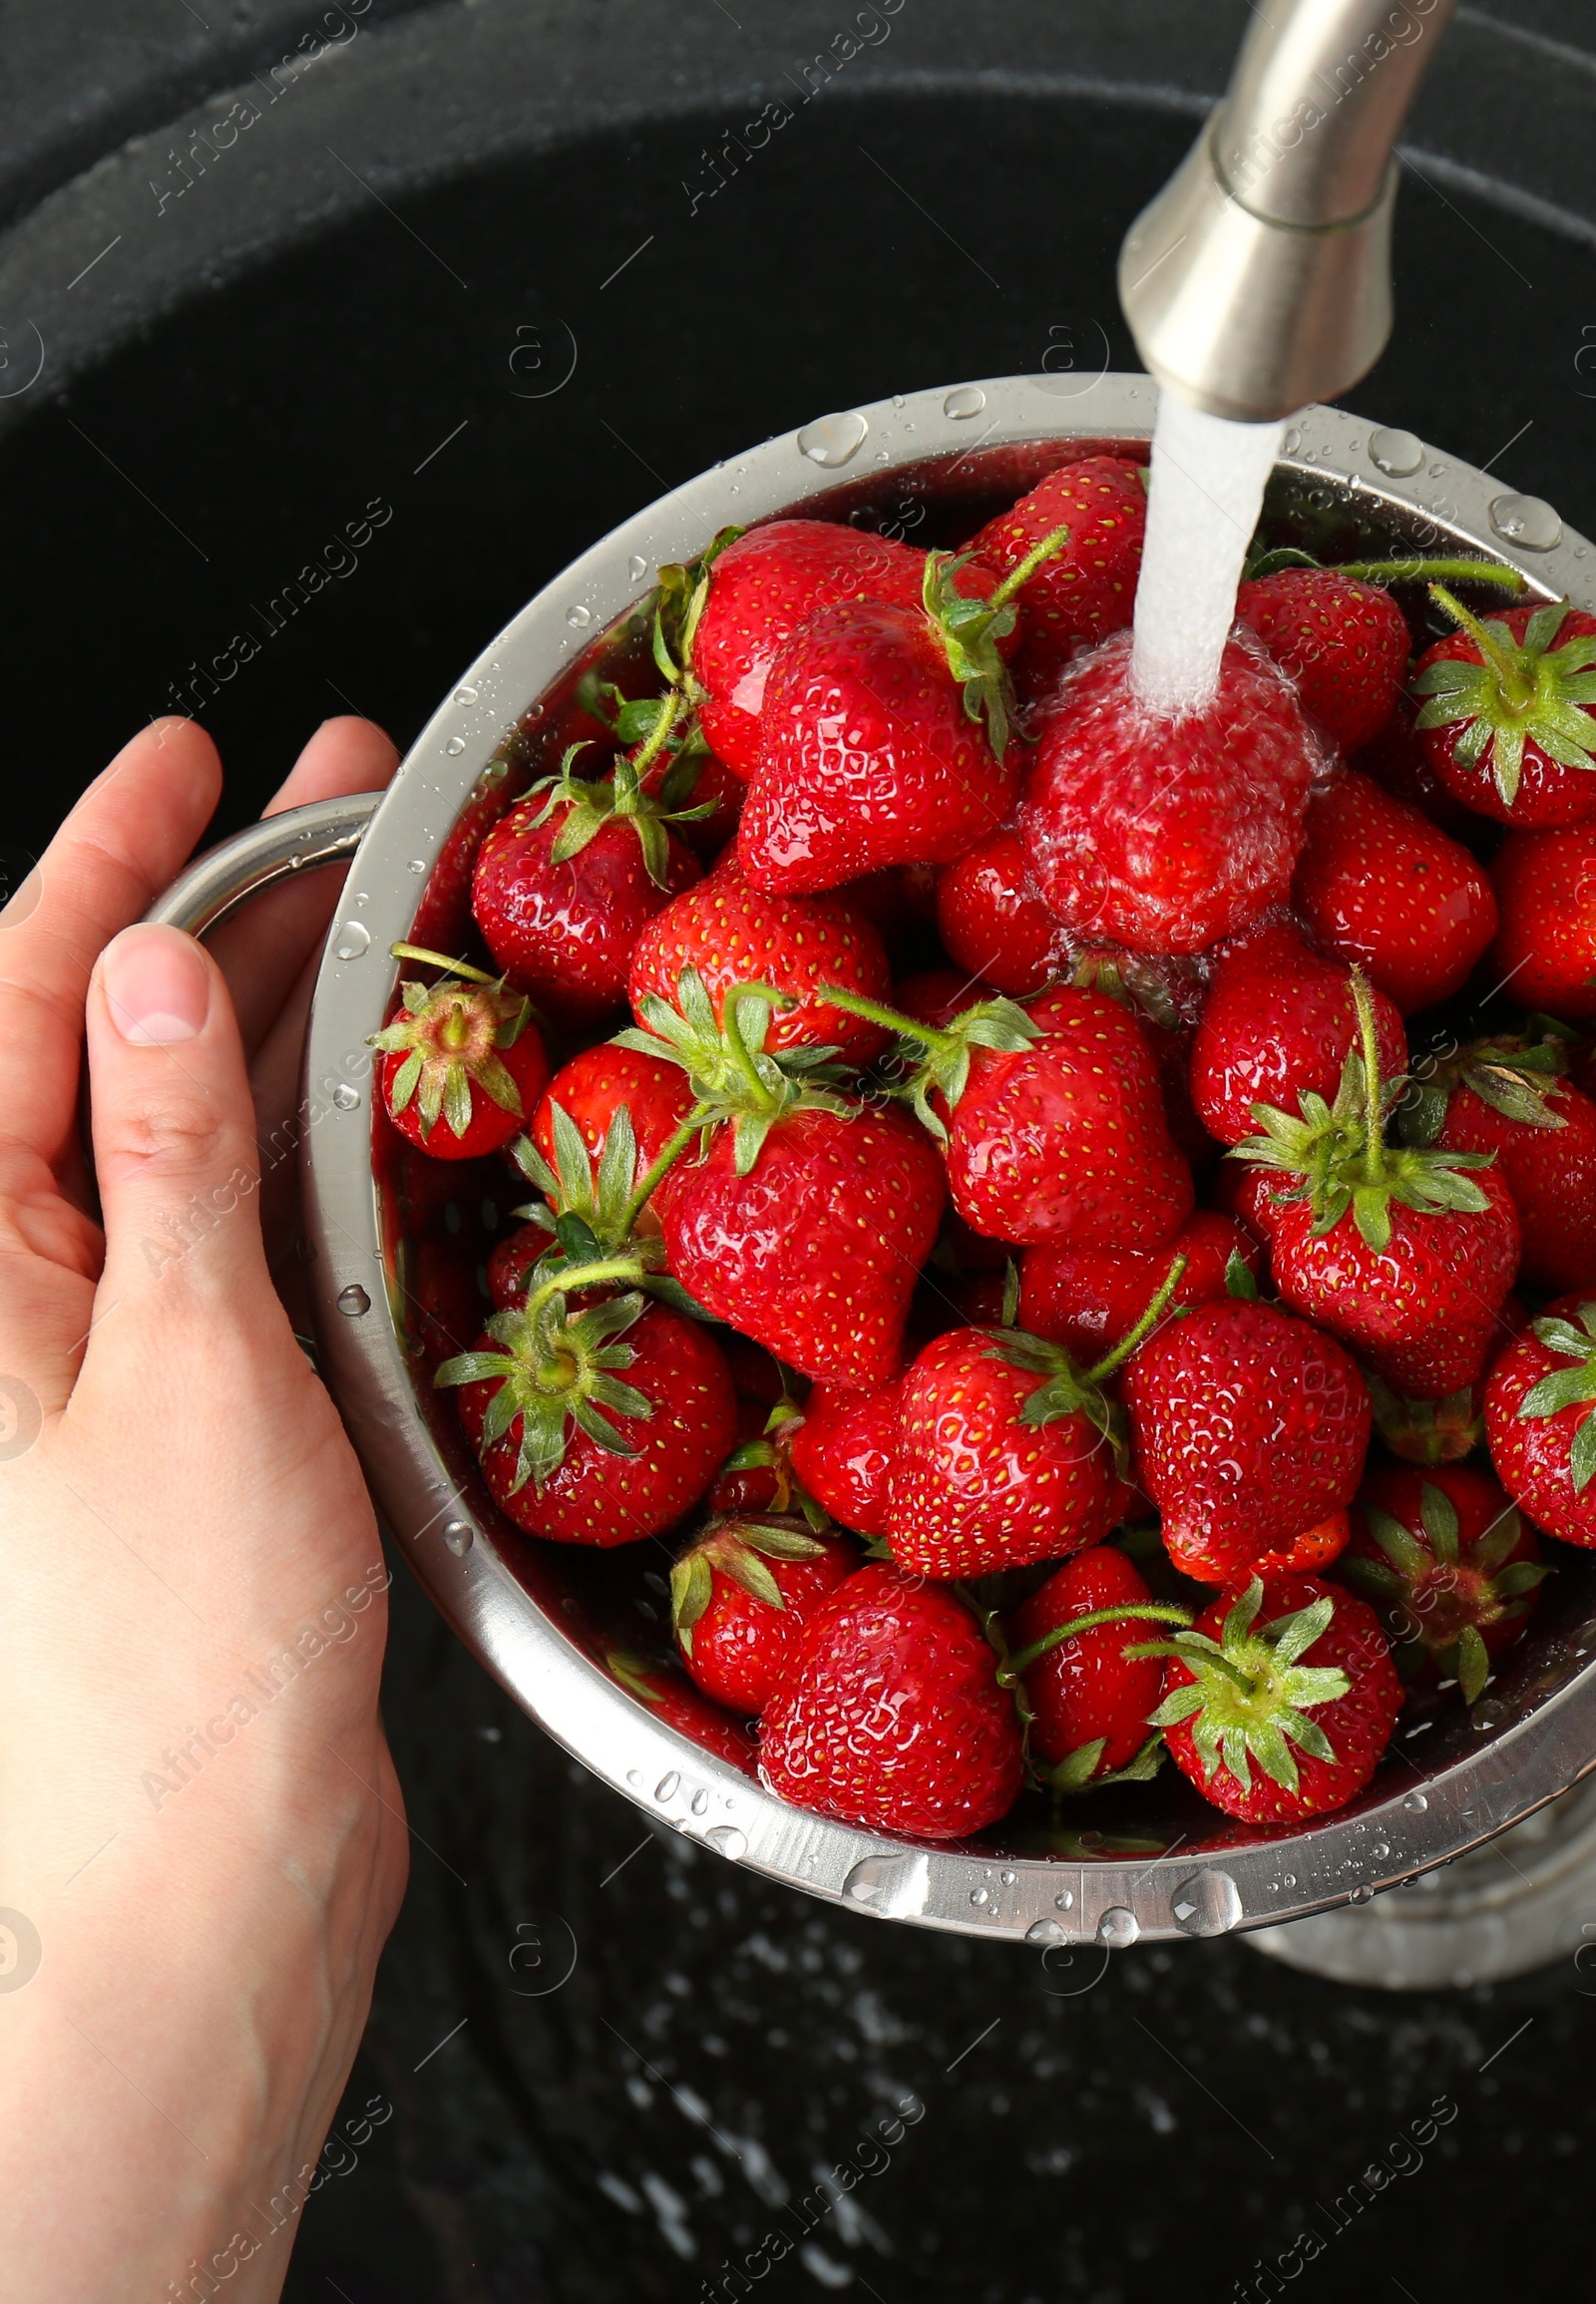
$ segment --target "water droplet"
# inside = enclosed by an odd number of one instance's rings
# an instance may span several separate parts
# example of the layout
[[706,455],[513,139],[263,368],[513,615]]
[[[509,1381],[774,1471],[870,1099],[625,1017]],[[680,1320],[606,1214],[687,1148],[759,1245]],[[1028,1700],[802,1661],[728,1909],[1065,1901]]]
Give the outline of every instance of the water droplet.
[[358,1109],[361,1100],[359,1090],[350,1083],[341,1082],[333,1090],[332,1100],[335,1106],[343,1111]]
[[1281,1884],[1284,1889],[1294,1889],[1297,1884],[1297,1878],[1295,1874],[1288,1871],[1283,1874]]
[[1044,1917],[1033,1923],[1026,1931],[1024,1942],[1049,1947],[1069,1942],[1068,1933],[1061,1923],[1049,1917]]
[[801,429],[796,436],[796,445],[805,457],[826,469],[834,469],[845,465],[855,454],[867,436],[869,427],[866,419],[855,411],[825,416]]
[[365,1288],[358,1284],[350,1284],[340,1291],[336,1300],[338,1310],[348,1318],[363,1317],[371,1308],[371,1299]]
[[1352,1888],[1349,1893],[1349,1901],[1354,1904],[1366,1904],[1372,1899],[1374,1892],[1373,1887],[1366,1883],[1360,1883]]
[[628,1770],[626,1779],[634,1788],[642,1788],[643,1778],[640,1771],[634,1768]]
[[1448,469],[1443,461],[1435,461],[1430,464],[1428,468],[1429,477],[1434,478],[1442,477]]
[[343,960],[352,960],[361,957],[370,949],[371,939],[370,932],[358,921],[346,921],[340,929],[335,947],[336,957]]
[[692,1814],[701,1816],[707,1811],[709,1803],[709,1796],[706,1790],[700,1787],[693,1795],[690,1805]]
[[408,861],[407,870],[414,875],[420,876],[425,874],[427,868],[424,859],[413,859]]
[[1126,1907],[1109,1907],[1100,1915],[1096,1930],[1097,1940],[1112,1949],[1127,1948],[1138,1940],[1140,1931],[1139,1924],[1133,1912]]
[[1369,446],[1371,458],[1380,471],[1392,477],[1408,477],[1418,472],[1423,465],[1425,453],[1423,443],[1409,431],[1397,428],[1380,428],[1372,434]]
[[990,1892],[984,1887],[970,1891],[970,1902],[977,1907],[986,1907],[990,1901]]
[[656,1785],[654,1795],[657,1800],[666,1801],[673,1796],[679,1785],[679,1774],[673,1770],[666,1773]]
[[475,703],[478,699],[478,691],[474,685],[465,684],[457,688],[454,694],[454,702],[458,705],[469,705]]
[[470,1524],[457,1520],[453,1520],[444,1525],[443,1538],[446,1547],[455,1557],[462,1557],[471,1549],[474,1539],[474,1532]]
[[1055,1897],[1055,1908],[1062,1911],[1067,1911],[1073,1908],[1074,1900],[1074,1892],[1066,1888],[1058,1893]]
[[1003,1870],[1000,1875],[1000,1880],[1003,1885],[1014,1885],[1016,1880],[1016,1874],[1011,1870]]
[[909,1853],[866,1857],[855,1864],[844,1879],[844,1895],[888,1917],[914,1917],[924,1912],[930,1893],[929,1857],[923,1850]]
[[907,404],[905,397],[895,392],[892,396],[892,405],[895,410],[901,411]]
[[1196,1937],[1218,1936],[1236,1927],[1244,1914],[1241,1896],[1233,1878],[1222,1869],[1212,1868],[1197,1872],[1177,1887],[1172,1900],[1172,1914],[1176,1924],[1184,1933]]
[[633,582],[641,581],[648,572],[648,564],[642,556],[634,554],[627,560],[627,578]]
[[733,1861],[739,1860],[746,1854],[748,1845],[746,1835],[736,1826],[722,1824],[709,1829],[705,1835],[705,1840],[727,1859]]
[[573,603],[567,610],[566,619],[569,625],[575,628],[582,629],[590,625],[593,619],[591,609],[584,603]]
[[1533,496],[1510,493],[1494,499],[1489,508],[1491,527],[1503,540],[1534,552],[1549,552],[1562,543],[1563,527],[1560,517],[1552,506]]
[[981,413],[987,405],[985,392],[977,385],[954,388],[946,395],[943,404],[943,415],[956,420],[973,418]]
[[1384,1841],[1376,1841],[1372,1846],[1370,1851],[1371,1857],[1375,1860],[1384,1860],[1390,1856],[1390,1848],[1388,1843]]
[[1295,456],[1302,449],[1303,435],[1300,427],[1293,426],[1286,433],[1282,442],[1282,452],[1289,456]]
[[1412,1814],[1420,1814],[1426,1812],[1428,1804],[1426,1794],[1415,1790],[1404,1797],[1402,1804],[1405,1811]]
[[1471,1717],[1474,1728],[1480,1732],[1487,1732],[1501,1726],[1507,1715],[1507,1708],[1499,1702],[1489,1701],[1476,1707]]
[[446,755],[453,757],[457,757],[465,751],[466,747],[465,739],[457,735],[449,739],[444,748]]

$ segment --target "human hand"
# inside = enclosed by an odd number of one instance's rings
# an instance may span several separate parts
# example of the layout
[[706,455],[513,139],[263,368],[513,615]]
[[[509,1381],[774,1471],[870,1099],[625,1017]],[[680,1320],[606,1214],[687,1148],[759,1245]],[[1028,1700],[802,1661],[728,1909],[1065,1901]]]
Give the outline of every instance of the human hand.
[[[211,956],[174,930],[130,927],[182,866],[213,809],[221,778],[213,746],[193,722],[165,720],[138,735],[86,795],[0,922],[0,2119],[8,2143],[0,2228],[6,2297],[112,2301],[220,2294],[242,2304],[277,2295],[315,2158],[358,2045],[377,1957],[404,1890],[406,1830],[377,1711],[387,1585],[374,1518],[355,1457],[273,1287],[262,1242],[257,1141],[292,1110],[308,977],[336,885],[329,872],[274,890],[215,934]],[[314,736],[273,807],[371,787],[392,772],[394,748],[370,723],[341,719]],[[93,1163],[79,1134],[79,1080],[86,1045]]]

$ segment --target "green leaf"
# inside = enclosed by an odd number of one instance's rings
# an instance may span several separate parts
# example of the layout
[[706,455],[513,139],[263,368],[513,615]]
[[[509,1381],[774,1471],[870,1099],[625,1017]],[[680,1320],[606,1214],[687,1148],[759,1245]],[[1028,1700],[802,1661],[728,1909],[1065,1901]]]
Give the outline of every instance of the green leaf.
[[1575,1432],[1570,1447],[1570,1471],[1575,1492],[1582,1492],[1596,1474],[1596,1412],[1582,1420]]
[[1456,1644],[1456,1675],[1465,1704],[1472,1706],[1482,1693],[1490,1674],[1490,1661],[1480,1632],[1472,1623],[1462,1629]]
[[1456,1511],[1450,1499],[1438,1486],[1426,1481],[1421,1486],[1421,1523],[1432,1553],[1436,1561],[1455,1566],[1458,1560],[1459,1525]]
[[673,1565],[670,1576],[670,1587],[673,1625],[684,1651],[690,1655],[692,1651],[692,1629],[702,1617],[712,1598],[712,1575],[708,1561],[701,1550],[692,1550]]
[[1227,1296],[1235,1301],[1258,1301],[1259,1291],[1255,1275],[1238,1250],[1232,1248],[1225,1271],[1225,1284]]

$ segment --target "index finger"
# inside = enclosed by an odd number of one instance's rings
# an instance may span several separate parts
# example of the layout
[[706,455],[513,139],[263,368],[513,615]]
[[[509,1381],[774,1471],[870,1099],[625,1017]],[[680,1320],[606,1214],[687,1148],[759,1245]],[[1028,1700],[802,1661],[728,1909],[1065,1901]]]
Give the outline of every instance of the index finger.
[[76,1107],[88,983],[98,954],[120,930],[136,921],[183,867],[216,804],[220,788],[220,764],[209,739],[193,721],[166,717],[138,733],[79,800],[29,879],[0,915],[0,1170],[20,1151],[44,1158],[54,1170],[76,1138]]

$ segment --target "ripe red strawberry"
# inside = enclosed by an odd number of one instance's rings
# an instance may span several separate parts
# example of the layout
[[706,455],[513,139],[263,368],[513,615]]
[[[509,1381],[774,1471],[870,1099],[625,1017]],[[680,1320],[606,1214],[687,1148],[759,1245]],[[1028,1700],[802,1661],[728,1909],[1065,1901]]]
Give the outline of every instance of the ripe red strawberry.
[[[1193,1103],[1205,1128],[1222,1143],[1233,1146],[1255,1133],[1254,1106],[1260,1103],[1295,1111],[1305,1091],[1329,1101],[1335,1096],[1348,1050],[1358,1037],[1357,1017],[1348,963],[1317,955],[1289,922],[1277,920],[1223,950],[1217,958],[1203,1014],[1193,1041],[1189,1076]],[[1386,996],[1377,992],[1375,1002],[1383,1070],[1401,1073],[1406,1065],[1406,1038],[1400,1015]]]
[[851,1065],[867,1065],[886,1043],[883,1030],[816,997],[821,984],[836,984],[879,1000],[888,990],[891,969],[878,933],[839,896],[769,896],[750,886],[735,855],[728,855],[707,878],[675,899],[644,928],[633,953],[628,987],[634,1013],[641,1019],[640,1000],[648,993],[673,1003],[682,967],[692,966],[706,984],[719,1021],[725,990],[736,983],[758,982],[790,996],[795,1004],[774,1014],[766,1043],[772,1051],[803,1045],[830,1045]]
[[[692,1108],[692,1093],[678,1065],[609,1043],[599,1043],[579,1053],[555,1074],[535,1112],[531,1130],[532,1141],[551,1171],[558,1168],[555,1107],[567,1113],[587,1148],[596,1179],[601,1153],[618,1109],[626,1108],[635,1143],[639,1176],[660,1156]],[[657,1217],[645,1206],[636,1220],[641,1229],[657,1230]]]
[[775,660],[766,694],[759,761],[739,827],[738,854],[750,881],[771,892],[802,893],[827,890],[893,864],[949,862],[1003,822],[1012,805],[1017,764],[1011,746],[999,759],[949,667],[944,649],[921,611],[872,602],[854,602],[822,611],[794,635]]
[[936,1030],[946,1029],[956,1018],[972,1008],[997,996],[994,987],[955,968],[932,968],[898,980],[892,987],[890,1004],[899,1013]]
[[723,1356],[703,1328],[639,1294],[610,1298],[571,1315],[558,1279],[533,1290],[525,1309],[496,1314],[473,1349],[440,1366],[434,1381],[460,1387],[460,1413],[495,1501],[526,1532],[553,1540],[606,1547],[661,1533],[696,1503],[731,1443],[735,1428],[735,1400]]
[[1035,889],[1017,832],[1008,828],[990,835],[937,875],[937,921],[942,944],[959,965],[1010,997],[1031,995],[1069,972],[1070,941],[1060,922],[1048,910]]
[[763,1712],[760,1732],[760,1772],[769,1789],[797,1805],[873,1830],[951,1841],[982,1830],[1004,1816],[1020,1789],[1023,1763],[1020,1728],[1012,1696],[998,1682],[998,1659],[974,1616],[957,1598],[882,1564],[867,1564],[815,1609],[803,1625],[784,1679]]
[[1308,1094],[1297,1118],[1261,1105],[1263,1133],[1237,1148],[1235,1154],[1290,1180],[1271,1218],[1271,1265],[1281,1298],[1351,1345],[1386,1384],[1408,1397],[1440,1398],[1477,1380],[1519,1258],[1518,1222],[1507,1188],[1488,1166],[1490,1154],[1389,1146],[1386,1123],[1407,1090],[1405,1077],[1383,1078],[1370,986],[1354,971],[1363,1052],[1349,1055],[1334,1107]]
[[698,865],[639,786],[635,769],[622,759],[602,782],[586,782],[574,774],[575,747],[557,776],[543,780],[488,834],[479,851],[473,885],[473,911],[488,948],[513,984],[545,1003],[565,1023],[587,1026],[623,1002],[632,949],[645,923],[672,898],[699,879]]
[[1493,1466],[1506,1491],[1543,1530],[1574,1544],[1596,1548],[1596,1305],[1571,1296],[1553,1301],[1527,1334],[1501,1354],[1492,1369],[1485,1395],[1486,1429]]
[[1195,953],[1238,933],[1286,898],[1301,842],[1305,809],[1319,749],[1289,683],[1253,643],[1226,645],[1217,697],[1205,713],[1170,722],[1147,713],[1130,690],[1130,636],[1116,634],[1067,670],[1042,724],[1020,817],[1020,832],[1037,889],[1050,910],[1079,937],[1109,938],[1142,953]]
[[818,1384],[812,1389],[788,1445],[793,1470],[807,1492],[844,1526],[867,1536],[885,1537],[889,1523],[890,1478],[900,1439],[902,1381],[897,1379],[867,1391]]
[[681,592],[689,693],[697,703],[699,724],[713,752],[745,780],[753,775],[759,755],[758,724],[772,662],[791,635],[821,609],[849,600],[882,601],[910,609],[920,605],[926,555],[900,542],[835,522],[792,519],[769,522],[731,539],[673,584],[674,572],[664,572],[667,592]]
[[1059,1348],[1019,1331],[962,1328],[938,1337],[922,1350],[903,1378],[900,1444],[891,1475],[888,1538],[895,1560],[908,1572],[952,1580],[1062,1557],[1100,1541],[1122,1516],[1129,1499],[1122,1472],[1122,1429],[1099,1383],[1114,1362],[1083,1372]]
[[1555,1294],[1596,1287],[1596,1104],[1560,1075],[1567,1060],[1562,1043],[1511,1036],[1474,1043],[1419,1071],[1398,1116],[1405,1142],[1491,1156],[1517,1211],[1521,1237],[1521,1278],[1531,1286]]
[[771,1696],[791,1656],[800,1624],[860,1565],[858,1551],[839,1534],[811,1532],[800,1519],[734,1516],[713,1520],[677,1559],[670,1577],[673,1628],[689,1677],[707,1696],[739,1713],[758,1714]]
[[1501,914],[1488,963],[1519,1005],[1577,1022],[1596,1016],[1596,830],[1595,826],[1566,830],[1510,833],[1492,860],[1490,875]]
[[1194,1193],[1189,1169],[1170,1138],[1156,1066],[1140,1020],[1117,1000],[1092,990],[1058,985],[1021,1006],[999,998],[969,1009],[941,1030],[840,993],[838,999],[899,1030],[921,1064],[905,1090],[924,1123],[946,1142],[949,1186],[959,1215],[978,1233],[1018,1245],[1062,1237],[1079,1246],[1150,1248],[1168,1239],[1192,1209]]
[[676,1665],[641,1659],[621,1651],[607,1650],[603,1661],[609,1676],[629,1694],[650,1708],[652,1716],[702,1748],[726,1759],[752,1776],[755,1771],[756,1745],[745,1725],[702,1696]]
[[[551,1234],[546,1226],[534,1222],[524,1222],[498,1242],[491,1253],[486,1270],[489,1295],[496,1313],[523,1307],[533,1271],[551,1249]],[[458,1351],[465,1349],[468,1339],[461,1338],[453,1348]],[[480,1324],[480,1319],[472,1324],[473,1335]]]
[[1131,621],[1145,529],[1147,499],[1144,469],[1123,458],[1098,454],[1050,473],[1006,512],[997,516],[973,538],[972,549],[981,562],[1005,576],[1062,524],[1068,530],[1067,544],[1031,575],[1020,589],[1021,639],[1014,676],[1032,694],[1082,645],[1098,641]]
[[1403,696],[1386,727],[1370,742],[1360,747],[1349,764],[1376,782],[1392,796],[1415,808],[1450,837],[1470,847],[1485,830],[1480,818],[1467,808],[1440,782],[1429,762],[1422,738],[1415,729],[1413,708]]
[[[526,998],[486,979],[467,983],[447,974],[433,985],[404,981],[401,1005],[392,1021],[370,1040],[383,1056],[379,1074],[383,1104],[391,1120],[413,1145],[439,1159],[464,1160],[486,1155],[509,1141],[523,1127],[526,1110],[537,1102],[549,1077],[548,1059]],[[405,947],[404,957],[422,958],[418,948]]]
[[1225,1298],[1233,1258],[1256,1276],[1264,1262],[1258,1245],[1238,1221],[1215,1211],[1197,1210],[1163,1248],[1139,1251],[1078,1248],[1068,1239],[1026,1249],[1020,1262],[1018,1312],[1019,1327],[1090,1360],[1111,1349],[1130,1332],[1176,1256],[1185,1257],[1185,1270],[1170,1301],[1180,1311]]
[[1188,1631],[1170,1640],[1164,1699],[1151,1718],[1163,1728],[1171,1757],[1207,1799],[1234,1817],[1257,1823],[1295,1822],[1341,1808],[1369,1782],[1389,1742],[1401,1702],[1401,1689],[1376,1614],[1365,1602],[1308,1575],[1251,1581],[1244,1593],[1221,1595]]
[[1335,1339],[1271,1306],[1238,1298],[1209,1304],[1161,1327],[1128,1361],[1121,1388],[1132,1426],[1138,1483],[1160,1508],[1165,1544],[1178,1567],[1192,1558],[1199,1581],[1240,1579],[1261,1555],[1283,1548],[1353,1500],[1364,1464],[1370,1427],[1369,1394],[1354,1362]]
[[818,1051],[804,1047],[773,1055],[763,1047],[770,1002],[743,986],[718,1027],[702,979],[687,967],[678,986],[679,1009],[648,995],[640,1002],[650,1030],[624,1032],[620,1043],[682,1063],[700,1096],[705,1142],[699,1154],[679,1160],[656,1190],[668,1270],[696,1302],[809,1377],[866,1387],[897,1374],[913,1286],[936,1237],[945,1188],[940,1160],[910,1120],[896,1109],[872,1109],[804,1080]]
[[1346,771],[1316,797],[1308,811],[1306,841],[1293,885],[1292,904],[1321,947],[1363,966],[1372,981],[1404,1015],[1449,997],[1461,988],[1496,932],[1496,905],[1486,873],[1470,854],[1419,813],[1356,771]]
[[[642,791],[659,800],[664,814],[676,822],[681,840],[707,870],[735,838],[746,795],[745,781],[710,751],[685,750],[660,756],[644,766],[640,776]],[[631,755],[635,766],[641,752]]]
[[1054,1573],[1018,1609],[1008,1623],[1009,1675],[1021,1679],[1031,1719],[1028,1735],[1032,1752],[1045,1763],[1051,1790],[1074,1790],[1110,1775],[1151,1773],[1160,1739],[1147,1724],[1159,1700],[1164,1671],[1158,1658],[1126,1655],[1127,1648],[1149,1638],[1157,1622],[1190,1623],[1187,1611],[1154,1603],[1149,1588],[1125,1553],[1106,1543],[1083,1552]]
[[1377,1607],[1394,1646],[1396,1668],[1405,1681],[1455,1678],[1469,1706],[1481,1695],[1494,1660],[1522,1634],[1539,1584],[1546,1574],[1534,1533],[1488,1474],[1465,1463],[1424,1471],[1405,1465],[1376,1470],[1366,1481],[1357,1515],[1358,1529],[1338,1573]]
[[426,884],[409,933],[410,943],[440,953],[460,953],[472,933],[471,888],[477,853],[483,838],[509,807],[512,763],[502,756],[489,762],[445,838]]
[[1332,568],[1291,568],[1239,585],[1235,613],[1261,637],[1273,658],[1294,682],[1304,710],[1345,750],[1352,750],[1374,738],[1391,718],[1399,698],[1411,643],[1405,618],[1389,591]]
[[1484,619],[1475,616],[1439,585],[1430,585],[1432,595],[1461,628],[1433,645],[1422,656],[1412,690],[1427,699],[1416,720],[1435,774],[1468,808],[1518,827],[1553,827],[1584,823],[1596,816],[1596,616],[1571,608],[1567,600],[1549,605],[1524,605]]

